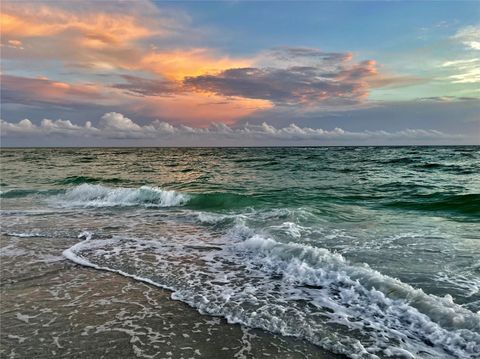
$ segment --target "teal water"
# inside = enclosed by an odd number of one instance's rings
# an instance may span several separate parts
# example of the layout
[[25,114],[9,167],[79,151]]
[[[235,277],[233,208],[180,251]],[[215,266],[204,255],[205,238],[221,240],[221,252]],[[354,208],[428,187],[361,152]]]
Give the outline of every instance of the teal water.
[[[224,317],[230,322],[304,339],[333,352],[353,357],[475,358],[480,349],[480,147],[391,147],[200,149],[2,149],[2,233],[8,236],[39,236],[38,247],[46,246],[50,238],[61,236],[71,238],[73,245],[62,254],[76,263],[121,274],[171,290],[173,298],[189,304],[203,314]],[[8,255],[22,257],[10,246]]]

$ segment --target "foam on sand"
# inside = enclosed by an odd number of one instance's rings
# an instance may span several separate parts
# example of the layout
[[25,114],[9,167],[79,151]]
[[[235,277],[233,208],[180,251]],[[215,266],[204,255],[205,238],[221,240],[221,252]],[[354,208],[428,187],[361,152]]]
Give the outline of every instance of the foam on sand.
[[[79,243],[64,252],[65,257],[82,265],[113,272],[173,291],[172,298],[185,302],[205,314],[225,317],[230,322],[306,339],[329,350],[345,354],[353,358],[393,357],[412,358],[473,358],[480,350],[480,315],[458,305],[448,296],[442,298],[431,295],[363,265],[351,263],[341,256],[324,249],[296,243],[283,243],[259,234],[250,234],[246,239],[232,240],[223,239],[223,243],[209,243],[202,239],[191,239],[186,243],[174,238],[159,238],[152,240],[134,238],[88,239]],[[243,236],[246,228],[239,228]]]

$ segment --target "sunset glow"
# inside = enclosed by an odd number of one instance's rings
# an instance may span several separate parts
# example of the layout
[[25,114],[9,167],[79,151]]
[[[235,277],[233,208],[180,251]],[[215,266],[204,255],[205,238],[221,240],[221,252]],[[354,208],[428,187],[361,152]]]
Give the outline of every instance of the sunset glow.
[[[349,37],[341,34],[347,24],[338,24],[339,32],[323,33],[323,25],[311,25],[308,13],[318,8],[338,13],[362,6],[351,3],[335,6],[326,3],[306,4],[291,14],[292,18],[305,16],[305,26],[300,23],[290,36],[275,34],[284,30],[278,22],[285,10],[285,4],[272,3],[270,16],[251,23],[252,29],[259,27],[257,35],[250,31],[251,9],[265,11],[269,8],[266,4],[238,3],[218,3],[216,7],[203,6],[196,10],[194,4],[178,2],[155,2],[144,0],[136,2],[98,1],[73,2],[3,2],[1,17],[2,77],[2,119],[11,122],[27,118],[35,123],[49,117],[69,119],[81,125],[86,121],[98,122],[102,114],[113,111],[124,113],[142,124],[157,120],[203,128],[217,122],[232,125],[238,123],[266,121],[272,124],[289,125],[286,121],[302,123],[311,127],[331,126],[334,117],[342,120],[333,126],[358,128],[357,123],[346,119],[359,116],[370,122],[383,107],[393,118],[402,112],[395,107],[405,107],[423,113],[421,124],[406,124],[402,127],[387,123],[384,129],[416,127],[450,132],[452,128],[446,119],[439,125],[436,108],[440,99],[449,99],[442,106],[461,106],[466,101],[461,119],[465,122],[462,132],[471,133],[478,104],[478,48],[477,43],[478,25],[469,21],[450,23],[443,21],[443,9],[430,16],[429,24],[410,26],[407,30],[416,34],[402,50],[382,51],[391,41],[372,30],[368,35],[377,38],[378,45],[370,46],[368,37],[358,36],[357,41],[343,40]],[[230,28],[221,22],[222,16],[232,16],[234,7],[240,17],[245,16],[245,26],[242,30]],[[387,26],[381,18],[376,19],[378,26]],[[446,50],[453,46],[457,49],[457,54]],[[208,14],[218,17],[208,22]],[[424,46],[436,42],[435,49]],[[322,125],[322,118],[333,118]],[[79,110],[85,110],[85,116],[79,116]],[[329,40],[336,37],[338,45]],[[364,130],[373,126],[365,124]]]

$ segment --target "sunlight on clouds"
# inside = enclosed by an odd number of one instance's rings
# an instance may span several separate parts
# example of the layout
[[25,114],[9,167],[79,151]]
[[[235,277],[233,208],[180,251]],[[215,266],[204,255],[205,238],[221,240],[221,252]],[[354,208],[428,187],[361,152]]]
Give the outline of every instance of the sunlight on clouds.
[[147,69],[171,79],[176,80],[181,80],[187,76],[195,76],[207,73],[213,73],[230,68],[241,67],[245,67],[252,64],[252,60],[246,59],[237,59],[215,54],[213,51],[203,48],[197,49],[181,49],[158,52],[158,51],[148,53],[143,56],[138,66],[139,69]]
[[480,83],[480,58],[475,58],[473,59],[467,59],[450,61],[444,62],[441,66],[442,68],[446,68],[452,71],[455,71],[455,74],[449,76],[445,79],[452,82],[452,83],[461,84],[461,83],[468,84]]
[[24,50],[23,44],[22,41],[18,40],[11,39],[4,43],[2,42],[0,45],[2,47],[6,47],[19,50]]
[[45,104],[60,105],[66,107],[76,107],[81,104],[89,104],[93,102],[98,105],[119,107],[117,106],[128,107],[130,111],[150,118],[155,117],[168,118],[183,123],[187,123],[197,126],[204,126],[211,122],[218,122],[233,123],[237,119],[255,112],[272,108],[272,103],[265,100],[249,99],[238,97],[226,98],[210,94],[172,93],[167,96],[132,96],[125,94],[122,90],[93,84],[69,83],[51,80],[45,77],[29,78],[6,75],[1,75],[2,83],[2,100],[4,104],[13,103],[29,105],[34,104]]
[[[469,88],[480,81],[479,61],[470,54],[478,49],[479,26],[466,26],[444,38],[464,49],[463,59],[447,58],[434,62],[438,72],[429,78],[395,72],[374,60],[349,51],[326,51],[317,47],[285,46],[256,49],[245,55],[232,55],[204,45],[213,43],[208,39],[199,37],[214,33],[193,28],[188,16],[147,0],[135,2],[86,1],[78,2],[8,2],[3,4],[1,17],[2,35],[2,58],[8,65],[8,74],[4,72],[2,79],[2,102],[12,108],[27,108],[32,105],[45,110],[58,109],[104,111],[117,110],[151,119],[157,117],[178,123],[205,128],[210,122],[232,124],[248,116],[263,112],[270,114],[287,110],[296,115],[315,114],[321,115],[322,111],[348,111],[376,105],[379,91],[390,92],[397,101],[402,92],[399,88],[417,85],[414,97],[426,97],[421,86],[434,78],[442,92],[432,95],[473,94]],[[190,41],[197,36],[202,41]]]
[[[141,130],[141,127],[130,119],[126,117],[120,113],[111,112],[103,115],[101,119],[100,123],[105,129],[109,130],[132,131],[136,131]],[[89,126],[91,127],[91,123]]]
[[178,122],[194,126],[201,127],[205,126],[212,122],[221,122],[230,124],[235,123],[237,119],[251,114],[257,111],[270,109],[274,106],[268,101],[263,100],[247,99],[239,97],[233,97],[226,100],[224,97],[213,95],[187,93],[170,97],[145,97],[130,105],[131,110],[136,113],[148,115],[150,117],[168,118]]
[[[77,63],[77,67],[105,70],[121,69],[150,71],[171,79],[180,80],[184,77],[219,71],[229,68],[249,66],[253,61],[246,59],[235,59],[206,48],[166,49],[156,46],[147,46],[139,41],[146,38],[171,35],[175,19],[166,19],[159,16],[158,22],[148,18],[147,14],[127,15],[119,13],[109,13],[102,9],[102,4],[96,9],[94,7],[77,15],[74,11],[68,11],[49,5],[35,6],[29,3],[9,4],[3,9],[1,17],[2,37],[10,39],[8,43],[12,46],[21,44],[21,39],[27,39],[38,44],[44,43],[48,45],[56,42],[59,51],[53,52],[50,47],[38,46],[29,55],[39,57],[52,56]],[[41,54],[43,48],[51,54]],[[71,51],[62,51],[63,47]]]
[[245,124],[241,126],[231,127],[225,124],[212,124],[205,128],[196,128],[183,125],[175,126],[158,120],[142,126],[120,113],[111,112],[103,115],[98,127],[94,127],[89,120],[84,126],[75,125],[70,120],[55,120],[45,119],[41,121],[40,125],[36,125],[26,118],[16,123],[0,120],[2,136],[10,135],[17,136],[42,136],[56,134],[61,134],[78,138],[85,137],[135,139],[153,139],[160,140],[174,136],[178,139],[188,139],[191,135],[211,141],[220,140],[235,141],[242,140],[262,140],[273,141],[277,140],[299,142],[309,140],[322,141],[369,141],[374,140],[381,141],[436,140],[462,138],[458,135],[449,135],[436,130],[408,129],[394,132],[384,131],[360,131],[354,132],[336,128],[329,130],[318,128],[301,127],[293,123],[285,127],[277,127],[264,123],[257,125]]
[[475,58],[473,59],[469,59],[461,60],[449,61],[445,62],[440,66],[445,67],[447,67],[454,66],[458,68],[468,68],[471,64],[476,63],[480,63],[480,59],[479,58]]
[[104,97],[102,93],[101,88],[93,84],[70,84],[62,82],[49,80],[45,77],[31,78],[27,78],[8,75],[1,75],[2,89],[2,101],[5,103],[13,102],[27,104],[38,102],[62,104],[66,104],[72,101],[79,102],[101,101]]
[[480,50],[480,25],[478,26],[467,26],[460,29],[457,32],[452,38],[459,41],[468,48],[475,50]]
[[480,68],[476,67],[478,68],[473,68],[461,74],[448,76],[450,77],[448,78],[454,80],[451,82],[456,83],[480,83]]
[[162,34],[161,29],[152,30],[140,24],[135,17],[121,14],[91,13],[79,15],[49,6],[13,6],[7,2],[2,8],[1,23],[3,37],[23,38],[52,36],[67,32],[73,37],[77,33],[81,38],[80,43],[85,46],[94,47],[99,47],[111,45],[117,45],[148,36]]
[[[277,63],[277,67],[256,67],[230,68],[215,74],[203,74],[199,76],[190,76],[185,78],[184,83],[187,88],[202,93],[213,93],[219,96],[235,96],[253,99],[261,99],[270,101],[276,104],[301,105],[306,109],[311,108],[316,108],[320,105],[350,106],[359,104],[367,100],[371,87],[406,86],[419,82],[417,78],[379,74],[376,61],[370,60],[355,62],[350,53],[324,53],[317,49],[293,48],[277,50],[277,56],[282,56],[282,62]],[[286,62],[295,60],[295,66],[280,66]]]

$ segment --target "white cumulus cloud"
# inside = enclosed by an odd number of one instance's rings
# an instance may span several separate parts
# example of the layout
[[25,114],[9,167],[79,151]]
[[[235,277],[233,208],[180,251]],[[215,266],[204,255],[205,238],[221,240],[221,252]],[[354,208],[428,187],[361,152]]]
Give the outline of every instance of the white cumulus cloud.
[[104,128],[108,130],[131,131],[140,131],[143,129],[130,119],[124,116],[123,114],[114,112],[110,112],[103,115],[101,119],[100,123]]
[[246,124],[239,126],[231,126],[221,123],[215,123],[206,128],[196,128],[183,125],[175,126],[171,124],[157,120],[147,125],[141,125],[126,117],[122,113],[110,112],[102,116],[96,128],[89,120],[83,126],[75,124],[68,120],[57,120],[43,119],[38,126],[28,119],[24,119],[16,123],[1,120],[1,134],[3,138],[41,137],[45,138],[56,135],[68,136],[79,139],[86,138],[127,140],[125,139],[157,141],[162,145],[164,140],[178,141],[179,145],[188,145],[191,139],[200,140],[204,143],[213,145],[218,142],[240,144],[244,143],[261,145],[265,143],[286,144],[293,144],[306,142],[322,144],[331,142],[374,143],[408,142],[414,140],[437,141],[457,139],[462,136],[447,134],[436,130],[414,129],[407,129],[395,132],[383,131],[348,131],[341,128],[336,128],[329,130],[319,128],[301,127],[293,123],[284,127],[276,127],[264,122],[260,125]]

